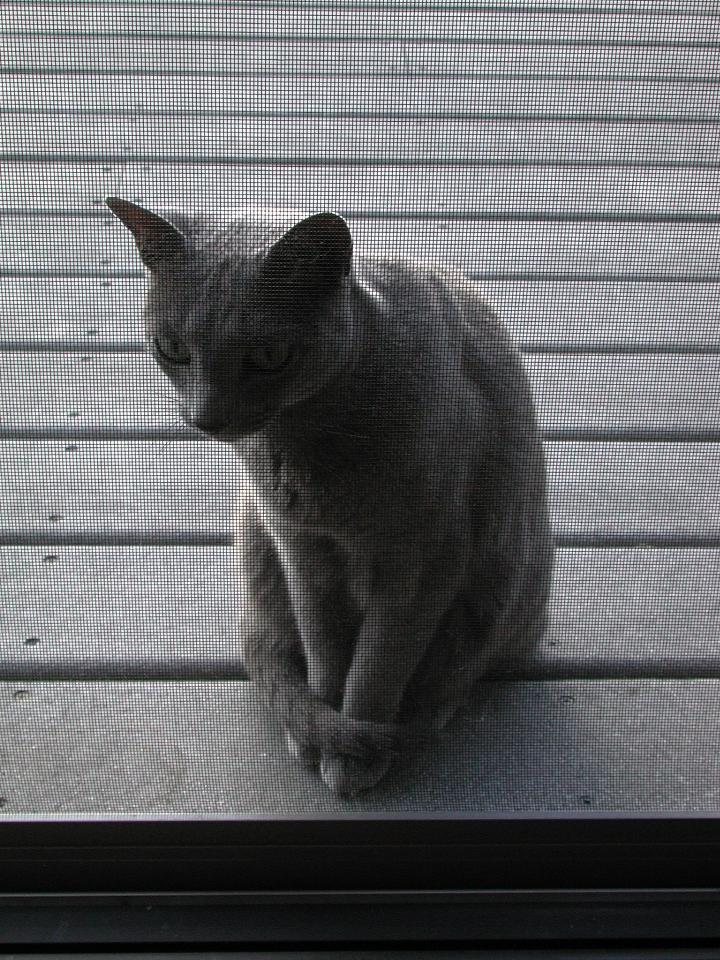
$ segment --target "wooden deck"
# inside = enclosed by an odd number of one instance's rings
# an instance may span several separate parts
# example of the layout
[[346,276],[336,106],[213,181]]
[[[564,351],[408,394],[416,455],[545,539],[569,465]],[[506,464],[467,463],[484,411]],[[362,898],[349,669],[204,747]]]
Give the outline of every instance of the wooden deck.
[[[0,799],[0,814],[131,813],[302,814],[575,810],[712,811],[720,804],[720,75],[720,13],[712,2],[470,4],[466,0],[327,3],[61,2],[0,2],[2,199],[0,203]],[[111,193],[157,207],[231,212],[261,206],[335,210],[349,218],[359,248],[390,250],[459,265],[479,283],[524,350],[546,442],[558,556],[550,625],[537,664],[509,682],[487,682],[485,699],[464,713],[422,770],[414,762],[374,794],[341,803],[289,759],[239,665],[230,538],[235,463],[230,451],[179,428],[169,387],[141,347],[142,272],[131,240],[102,205]]]

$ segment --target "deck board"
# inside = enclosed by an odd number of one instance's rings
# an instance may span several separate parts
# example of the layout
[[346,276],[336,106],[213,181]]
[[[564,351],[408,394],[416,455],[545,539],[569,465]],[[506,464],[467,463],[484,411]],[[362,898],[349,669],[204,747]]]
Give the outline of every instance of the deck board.
[[[348,218],[359,250],[370,256],[390,256],[432,261],[465,271],[472,277],[487,279],[642,279],[659,282],[720,281],[720,224],[496,222],[448,221],[438,212],[437,219],[415,221]],[[129,234],[112,217],[92,219],[64,216],[20,216],[0,219],[0,272],[15,276],[142,276],[142,267]],[[222,216],[232,220],[250,209],[251,186],[243,197],[237,197],[235,208],[223,210]],[[142,194],[129,194],[140,202],[153,203],[153,183],[149,178]],[[172,209],[168,201],[170,186],[163,186],[166,202],[158,207]],[[315,204],[311,210],[297,211],[297,218],[319,209]],[[96,202],[102,205],[100,183]]]
[[[315,776],[284,757],[277,728],[267,717],[251,685],[232,683],[112,683],[0,685],[0,721],[5,732],[2,785],[6,815],[78,814],[331,816],[346,813],[466,813],[522,811],[579,811],[716,813],[718,803],[717,719],[718,681],[635,681],[530,683],[487,687],[478,703],[458,717],[440,742],[406,765],[373,792],[345,802],[332,797]],[[289,862],[288,886],[293,886],[293,865]]]
[[[541,350],[564,346],[569,350],[586,349],[645,350],[717,350],[720,346],[720,283],[484,281],[477,286],[521,347],[526,350]],[[144,350],[142,312],[146,283],[143,278],[115,279],[85,278],[0,278],[0,345],[39,349],[75,345],[77,350]]]
[[[720,356],[631,355],[621,356],[569,355],[527,356],[525,361],[536,401],[540,426],[548,439],[671,439],[716,438],[720,421]],[[0,352],[0,439],[62,438],[111,439],[178,439],[198,436],[179,419],[172,389],[150,355],[60,353]]]
[[720,92],[720,86],[680,82],[655,81],[638,84],[620,84],[606,79],[537,79],[425,76],[421,77],[331,76],[274,77],[271,84],[265,77],[166,76],[140,73],[121,76],[98,74],[89,78],[82,76],[5,75],[0,93],[0,108],[19,111],[40,107],[45,111],[97,112],[161,115],[166,114],[218,115],[230,118],[246,114],[310,115],[372,115],[397,114],[410,118],[428,116],[475,117],[485,115],[587,118],[601,116],[716,122]]
[[[3,511],[0,521],[0,543],[84,543],[91,540],[150,542],[169,537],[216,544],[230,541],[233,506],[237,497],[238,471],[235,454],[225,445],[203,442],[166,443],[157,441],[77,442],[29,440],[0,442],[0,488],[3,492]],[[563,544],[635,538],[639,543],[654,542],[720,541],[720,443],[580,443],[546,442],[551,513],[555,535]]]
[[[632,7],[626,2],[620,12],[606,13],[549,10],[538,5],[530,17],[524,4],[510,4],[507,10],[467,8],[444,4],[432,10],[411,4],[395,7],[352,5],[338,9],[337,5],[287,6],[271,4],[203,4],[200,17],[195,6],[184,4],[164,4],[161,9],[148,2],[142,4],[97,2],[89,5],[65,3],[0,4],[5,33],[22,35],[45,34],[53,35],[94,34],[145,36],[222,37],[233,39],[302,39],[357,38],[370,42],[396,39],[437,41],[455,39],[473,42],[557,43],[559,39],[576,44],[599,44],[606,46],[661,44],[671,46],[720,44],[720,23],[714,15],[690,15],[676,12],[683,8],[674,2],[668,9],[674,14],[650,16],[628,12]],[[693,10],[701,13],[713,9],[706,4]]]
[[179,116],[74,115],[70,124],[65,113],[51,114],[41,106],[29,102],[22,111],[4,115],[0,130],[0,153],[19,161],[45,157],[78,159],[96,157],[102,162],[138,160],[242,163],[248,165],[305,160],[323,165],[342,162],[373,164],[395,162],[429,166],[435,163],[477,162],[490,165],[559,164],[576,166],[605,164],[629,167],[683,165],[690,169],[720,166],[720,124],[663,122],[649,123],[616,122],[610,117],[605,123],[528,120],[415,119],[304,117],[244,117],[235,123],[219,117]]
[[179,38],[80,34],[54,36],[50,45],[46,33],[31,35],[3,37],[3,72],[30,73],[137,73],[140,68],[144,74],[241,75],[311,74],[315,76],[338,74],[451,75],[526,76],[607,78],[623,82],[655,80],[716,82],[716,49],[695,49],[691,57],[683,46],[585,47],[579,57],[577,47],[564,44],[520,47],[512,43],[478,41],[474,44],[455,38],[442,42],[415,43],[412,39],[377,40],[370,47],[365,41],[321,40],[240,40],[187,37]]
[[436,165],[409,170],[404,165],[370,166],[239,165],[235,164],[100,163],[5,163],[3,170],[2,211],[44,210],[102,212],[98,202],[114,192],[133,197],[142,196],[145,203],[180,210],[191,208],[212,211],[222,216],[224,203],[230,207],[244,204],[291,209],[336,209],[402,218],[425,214],[487,218],[608,219],[622,221],[720,222],[720,195],[717,170],[668,169],[638,170],[629,175],[627,169],[557,168],[550,166],[488,170],[483,166]]
[[[238,652],[238,597],[233,555],[231,547],[87,546],[4,546],[0,552],[3,604],[0,613],[0,678],[17,680],[62,679],[229,679],[245,676]],[[659,677],[669,678],[720,677],[720,549],[585,549],[559,548],[547,632],[533,659],[507,668],[512,676],[584,678]]]

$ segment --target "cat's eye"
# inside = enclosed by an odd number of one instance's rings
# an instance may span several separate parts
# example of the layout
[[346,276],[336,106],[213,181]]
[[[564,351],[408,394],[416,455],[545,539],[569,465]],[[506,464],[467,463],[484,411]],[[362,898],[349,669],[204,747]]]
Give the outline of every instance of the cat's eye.
[[166,361],[173,364],[186,364],[190,362],[191,356],[182,343],[177,339],[170,337],[154,337],[154,344],[159,355]]
[[254,346],[248,349],[245,355],[246,364],[252,370],[263,372],[276,372],[284,368],[289,362],[291,352],[289,342],[279,342]]

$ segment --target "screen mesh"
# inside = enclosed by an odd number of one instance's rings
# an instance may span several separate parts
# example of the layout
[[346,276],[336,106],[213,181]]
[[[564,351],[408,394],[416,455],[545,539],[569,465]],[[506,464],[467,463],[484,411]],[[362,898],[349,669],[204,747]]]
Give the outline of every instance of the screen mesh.
[[[0,2],[3,192],[0,258],[0,690],[0,803],[5,813],[298,814],[525,811],[708,811],[718,806],[718,374],[718,58],[720,19],[715,3],[266,2]],[[551,562],[544,503],[555,549],[546,628],[540,629]]]

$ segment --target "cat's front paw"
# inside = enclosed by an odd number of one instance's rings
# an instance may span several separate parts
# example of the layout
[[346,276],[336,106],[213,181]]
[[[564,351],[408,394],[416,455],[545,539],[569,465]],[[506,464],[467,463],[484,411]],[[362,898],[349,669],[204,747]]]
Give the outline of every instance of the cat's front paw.
[[389,756],[383,756],[370,760],[363,760],[353,756],[334,754],[328,754],[323,756],[320,762],[320,773],[322,779],[331,792],[338,796],[351,798],[364,791],[371,789],[386,775],[393,763],[393,758]]

